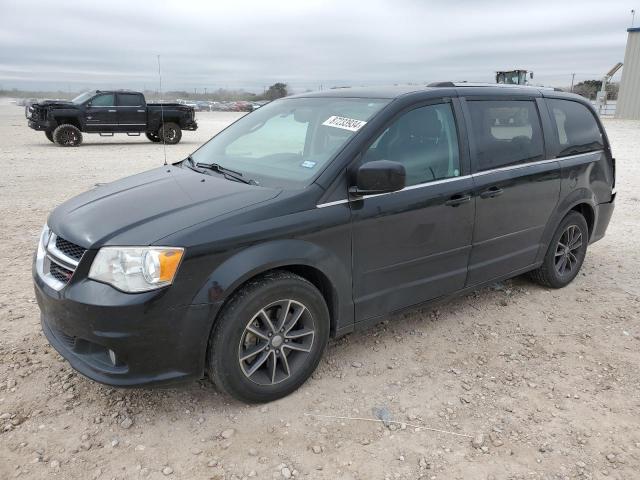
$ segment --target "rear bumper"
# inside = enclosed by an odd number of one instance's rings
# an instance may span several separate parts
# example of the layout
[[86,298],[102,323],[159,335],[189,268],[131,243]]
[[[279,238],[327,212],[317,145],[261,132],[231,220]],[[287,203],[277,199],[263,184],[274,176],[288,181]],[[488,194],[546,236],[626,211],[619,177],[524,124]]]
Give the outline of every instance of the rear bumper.
[[196,121],[194,120],[192,121],[186,122],[184,126],[181,128],[184,130],[188,130],[193,131],[197,130],[198,126]]
[[[113,386],[126,387],[176,383],[201,378],[204,374],[206,352],[211,325],[213,305],[175,306],[163,305],[163,291],[133,295],[119,292],[107,285],[88,280],[70,283],[60,291],[55,291],[45,284],[34,268],[33,275],[36,298],[41,311],[41,322],[44,333],[50,343],[78,372],[95,381]],[[115,364],[110,356],[110,350],[116,356]]]
[[604,237],[607,228],[609,224],[614,211],[616,194],[614,193],[611,198],[611,201],[606,203],[598,204],[595,219],[594,229],[590,239],[590,243],[596,242]]

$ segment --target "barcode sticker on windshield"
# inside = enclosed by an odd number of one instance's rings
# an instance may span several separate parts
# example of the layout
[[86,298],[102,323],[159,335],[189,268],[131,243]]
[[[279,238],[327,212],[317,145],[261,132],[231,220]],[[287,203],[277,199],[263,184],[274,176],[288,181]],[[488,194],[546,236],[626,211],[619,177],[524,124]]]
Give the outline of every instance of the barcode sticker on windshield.
[[347,130],[355,132],[364,126],[367,122],[365,121],[338,116],[330,116],[323,124],[323,125]]

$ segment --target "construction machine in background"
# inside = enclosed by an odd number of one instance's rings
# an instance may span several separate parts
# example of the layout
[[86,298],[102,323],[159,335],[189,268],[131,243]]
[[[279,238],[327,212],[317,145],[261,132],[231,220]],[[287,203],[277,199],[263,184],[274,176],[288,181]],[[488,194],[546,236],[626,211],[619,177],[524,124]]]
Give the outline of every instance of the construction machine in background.
[[528,78],[533,79],[533,73],[523,69],[515,69],[517,70],[503,71],[496,71],[496,83],[500,84],[523,85],[528,85]]
[[601,86],[600,91],[597,92],[596,97],[596,109],[599,115],[601,115],[606,112],[607,98],[608,95],[606,89],[607,85],[618,70],[623,66],[623,62],[619,62],[610,69],[603,77],[601,81]]

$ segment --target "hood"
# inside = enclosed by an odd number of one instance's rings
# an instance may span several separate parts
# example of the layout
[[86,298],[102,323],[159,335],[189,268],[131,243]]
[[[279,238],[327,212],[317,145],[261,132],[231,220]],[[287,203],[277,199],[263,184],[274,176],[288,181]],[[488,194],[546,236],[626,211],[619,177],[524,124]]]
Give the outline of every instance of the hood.
[[279,194],[279,190],[249,185],[228,180],[216,174],[210,175],[198,173],[189,169],[172,166],[165,166],[100,186],[71,199],[56,208],[49,217],[48,224],[52,231],[67,240],[86,248],[96,248],[106,245],[149,245],[166,236],[196,224],[273,198]]
[[72,107],[77,107],[77,105],[70,101],[58,100],[44,100],[33,104],[31,105],[35,105],[44,107],[51,106]]

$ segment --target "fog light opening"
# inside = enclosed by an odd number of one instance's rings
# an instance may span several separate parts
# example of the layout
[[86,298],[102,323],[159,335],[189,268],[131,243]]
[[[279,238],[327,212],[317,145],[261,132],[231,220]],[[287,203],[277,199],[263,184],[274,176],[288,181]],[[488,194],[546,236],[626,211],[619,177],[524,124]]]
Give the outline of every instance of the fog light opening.
[[113,350],[109,349],[108,352],[109,358],[113,365],[114,366],[118,365],[117,364],[117,358],[115,353]]

